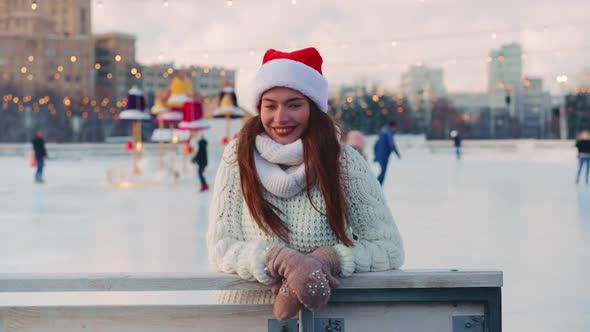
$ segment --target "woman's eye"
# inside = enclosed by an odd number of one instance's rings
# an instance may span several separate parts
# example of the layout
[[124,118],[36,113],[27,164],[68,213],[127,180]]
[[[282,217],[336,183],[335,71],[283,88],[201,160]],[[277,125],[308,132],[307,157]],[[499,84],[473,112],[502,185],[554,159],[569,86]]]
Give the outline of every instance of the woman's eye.
[[291,108],[297,108],[301,107],[301,104],[292,104],[288,106]]

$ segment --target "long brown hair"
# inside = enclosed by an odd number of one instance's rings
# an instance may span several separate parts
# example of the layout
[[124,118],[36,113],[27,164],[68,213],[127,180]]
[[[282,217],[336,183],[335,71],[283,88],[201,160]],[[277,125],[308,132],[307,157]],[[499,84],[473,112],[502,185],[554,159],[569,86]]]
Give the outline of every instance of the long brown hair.
[[[336,126],[331,117],[321,110],[310,100],[310,116],[307,129],[301,137],[303,145],[307,197],[316,211],[323,214],[315,205],[311,196],[311,190],[314,185],[318,185],[324,198],[326,210],[325,214],[331,229],[338,240],[347,246],[353,246],[353,243],[346,233],[346,226],[349,217],[342,179],[342,171],[340,162],[341,148],[337,138]],[[255,137],[265,131],[259,115],[248,120],[240,132],[238,141],[237,154],[240,175],[241,189],[251,215],[257,224],[266,234],[273,233],[287,243],[290,231],[279,215],[285,215],[280,209],[265,199],[263,194],[264,190],[254,164]]]

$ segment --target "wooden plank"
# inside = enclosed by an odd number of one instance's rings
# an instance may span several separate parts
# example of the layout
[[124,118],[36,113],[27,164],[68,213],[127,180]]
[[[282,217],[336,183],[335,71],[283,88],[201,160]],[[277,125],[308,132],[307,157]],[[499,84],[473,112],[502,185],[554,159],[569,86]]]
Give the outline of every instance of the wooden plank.
[[[121,332],[153,332],[176,331],[180,332],[221,331],[233,332],[267,331],[268,319],[273,319],[271,305],[220,305],[218,306],[145,306],[123,307],[114,306],[96,307],[41,307],[0,309],[0,322],[5,321],[4,332],[47,331],[74,332],[82,331]],[[425,331],[452,332],[452,316],[460,316],[483,315],[483,308],[481,304],[356,304],[332,304],[315,314],[315,318],[344,318],[345,331],[398,331],[402,332]]]
[[[258,283],[245,281],[235,275],[219,274],[176,274],[151,273],[147,274],[0,274],[0,292],[61,292],[126,291],[199,291],[222,290],[253,290],[266,289],[267,287]],[[391,271],[355,274],[349,278],[342,278],[341,288],[348,289],[406,288],[448,288],[471,287],[501,287],[503,282],[502,272],[496,271],[463,271],[398,270]]]
[[405,271],[390,271],[356,274],[349,278],[345,278],[341,279],[341,288],[348,289],[365,289],[388,288],[442,288],[501,287],[503,283],[503,277],[502,272],[498,271],[426,271],[415,270]]
[[235,275],[209,274],[199,275],[179,274],[149,273],[147,274],[1,274],[0,279],[0,292],[88,292],[97,291],[101,292],[110,291],[179,291],[202,290],[244,290],[267,289],[267,287],[258,283],[245,281]]
[[237,331],[252,332],[266,331],[269,319],[273,319],[271,305],[231,305],[219,306],[170,306],[100,307],[48,307],[10,308],[0,309],[0,322],[4,323],[2,332],[58,331],[63,332],[91,331],[110,332],[159,332],[176,331],[180,332]]

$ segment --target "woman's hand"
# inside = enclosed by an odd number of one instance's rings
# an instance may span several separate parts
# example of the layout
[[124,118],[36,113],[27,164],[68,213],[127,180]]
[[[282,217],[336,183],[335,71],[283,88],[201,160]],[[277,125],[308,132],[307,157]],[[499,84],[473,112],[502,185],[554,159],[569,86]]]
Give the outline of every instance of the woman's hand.
[[337,254],[332,247],[321,247],[309,255],[302,254],[294,250],[284,247],[279,246],[270,248],[266,256],[266,263],[269,273],[272,278],[282,277],[286,280],[287,288],[293,291],[299,301],[309,309],[313,311],[318,310],[327,303],[331,294],[331,288],[339,287],[339,283],[335,276],[339,271],[339,262]]

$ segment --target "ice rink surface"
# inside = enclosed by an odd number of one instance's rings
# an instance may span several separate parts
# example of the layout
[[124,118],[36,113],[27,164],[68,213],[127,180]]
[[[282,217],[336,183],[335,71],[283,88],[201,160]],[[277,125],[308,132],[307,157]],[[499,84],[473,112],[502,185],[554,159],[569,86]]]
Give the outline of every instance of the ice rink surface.
[[[573,184],[577,163],[573,148],[539,147],[529,141],[518,142],[509,148],[467,146],[463,160],[457,162],[452,150],[443,144],[435,147],[408,143],[399,139],[403,160],[392,159],[384,187],[385,193],[405,243],[407,269],[473,269],[502,270],[504,274],[503,301],[503,325],[505,331],[587,331],[590,324],[590,195],[590,186]],[[57,273],[130,272],[196,272],[208,270],[205,237],[211,192],[199,193],[194,172],[186,173],[179,184],[120,188],[109,186],[106,181],[107,169],[130,170],[130,157],[80,153],[49,160],[46,171],[47,185],[35,185],[27,157],[15,156],[0,156],[0,273],[19,272]],[[187,292],[152,295],[132,294],[99,294],[83,297],[78,294],[59,295],[59,300],[69,303],[130,303],[144,301],[162,303],[199,303],[210,298],[205,294]],[[56,303],[58,294],[47,297],[33,295],[0,294],[0,305],[31,303]],[[211,141],[210,162],[206,175],[212,183],[221,150],[218,141]],[[157,169],[157,157],[151,153],[144,162],[145,169]]]

